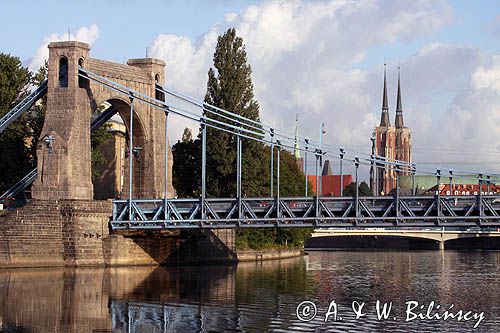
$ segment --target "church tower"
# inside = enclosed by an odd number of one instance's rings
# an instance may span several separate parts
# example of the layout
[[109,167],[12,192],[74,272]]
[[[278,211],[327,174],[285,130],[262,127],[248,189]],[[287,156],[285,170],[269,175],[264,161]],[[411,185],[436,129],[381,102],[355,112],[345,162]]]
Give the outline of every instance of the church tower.
[[[401,98],[400,79],[400,75],[398,71],[398,90],[396,108],[395,126],[391,126],[390,122],[388,102],[386,72],[386,66],[384,63],[384,81],[383,86],[382,109],[380,124],[375,130],[375,154],[379,159],[391,161],[398,160],[400,161],[411,162],[411,137],[409,129],[404,126]],[[372,188],[374,195],[385,194],[389,194],[396,186],[396,169],[388,167],[384,168],[384,164],[379,163],[373,172],[372,179]],[[399,175],[406,175],[409,171],[401,171]]]
[[[397,97],[396,116],[395,120],[396,134],[396,160],[402,161],[406,162],[411,163],[411,136],[410,132],[408,128],[404,126],[402,105],[401,98],[400,68],[398,66],[398,86]],[[410,170],[406,170],[401,173],[403,175],[408,175]]]

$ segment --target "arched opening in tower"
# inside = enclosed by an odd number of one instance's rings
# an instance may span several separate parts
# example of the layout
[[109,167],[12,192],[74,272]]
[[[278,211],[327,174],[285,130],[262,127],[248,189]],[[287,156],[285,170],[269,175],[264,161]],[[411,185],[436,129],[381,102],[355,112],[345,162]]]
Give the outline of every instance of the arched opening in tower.
[[132,197],[137,198],[143,197],[145,173],[144,152],[144,134],[143,127],[136,113],[134,113],[132,135],[132,157],[130,153],[129,127],[130,121],[130,104],[120,99],[109,99],[98,106],[92,117],[92,123],[94,127],[92,133],[92,180],[94,192],[94,199],[101,200],[124,198],[128,198],[130,190],[130,157],[132,161]]

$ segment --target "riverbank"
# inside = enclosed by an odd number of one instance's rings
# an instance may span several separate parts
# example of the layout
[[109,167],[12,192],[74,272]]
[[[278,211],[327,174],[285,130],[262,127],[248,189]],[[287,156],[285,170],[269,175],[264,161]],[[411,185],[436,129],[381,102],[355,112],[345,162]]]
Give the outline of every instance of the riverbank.
[[237,250],[237,258],[238,262],[258,261],[267,260],[276,260],[289,258],[298,257],[304,254],[303,249],[297,248],[295,249],[273,249],[251,250]]

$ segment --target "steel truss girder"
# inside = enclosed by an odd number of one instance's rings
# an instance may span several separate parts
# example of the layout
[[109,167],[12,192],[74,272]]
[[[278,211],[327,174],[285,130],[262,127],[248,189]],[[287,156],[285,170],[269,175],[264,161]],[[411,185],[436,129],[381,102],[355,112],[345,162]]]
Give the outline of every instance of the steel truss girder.
[[[480,198],[475,196],[459,197],[449,196],[445,197],[413,196],[395,198],[391,197],[358,197],[359,212],[353,209],[356,199],[349,197],[318,197],[319,209],[315,210],[316,198],[311,197],[271,198],[241,198],[241,206],[237,198],[181,199],[166,199],[167,209],[165,213],[165,199],[133,199],[129,208],[129,200],[114,200],[113,205],[112,229],[174,229],[197,228],[223,228],[246,227],[254,228],[273,227],[387,227],[401,226],[408,227],[450,226],[463,227],[471,226],[488,227],[500,227],[500,196],[484,196]],[[480,213],[478,206],[484,207]],[[205,211],[205,219],[201,216]]]

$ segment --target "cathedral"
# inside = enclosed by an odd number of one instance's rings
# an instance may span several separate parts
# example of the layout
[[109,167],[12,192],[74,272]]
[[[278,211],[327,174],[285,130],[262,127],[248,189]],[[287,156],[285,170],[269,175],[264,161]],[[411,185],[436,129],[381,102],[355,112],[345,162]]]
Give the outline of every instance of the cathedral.
[[[386,70],[384,64],[384,81],[383,88],[382,109],[380,125],[375,128],[372,149],[375,156],[382,157],[389,161],[396,161],[411,162],[411,134],[409,128],[404,126],[402,105],[401,98],[401,89],[399,67],[398,70],[398,84],[396,108],[396,114],[394,126],[391,126],[388,103],[387,93]],[[375,195],[379,195],[389,194],[396,186],[397,171],[395,167],[391,168],[376,167],[371,174],[372,189]],[[409,169],[400,168],[399,175],[410,175]]]

